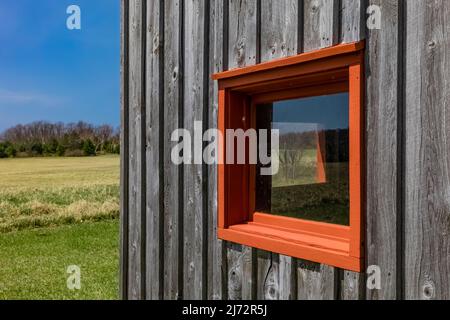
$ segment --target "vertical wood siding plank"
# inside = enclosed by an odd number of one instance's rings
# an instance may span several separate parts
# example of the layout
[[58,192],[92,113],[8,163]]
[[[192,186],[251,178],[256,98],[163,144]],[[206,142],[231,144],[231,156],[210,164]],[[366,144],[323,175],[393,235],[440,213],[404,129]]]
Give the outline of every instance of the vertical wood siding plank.
[[[257,0],[229,0],[229,31],[228,60],[230,69],[233,68],[242,67],[255,64],[257,56],[257,29],[256,25],[257,19]],[[228,243],[227,248],[228,282],[228,299],[254,299],[256,294],[256,250],[245,246]]]
[[332,46],[338,43],[339,37],[339,0],[304,0],[304,48],[305,52],[311,51],[326,47]]
[[357,273],[343,270],[343,278],[341,288],[341,300],[360,300],[364,299],[365,293],[365,273]]
[[[219,300],[226,297],[226,251],[224,242],[217,238],[217,167],[211,164],[208,168],[208,233],[208,281],[208,299]],[[210,40],[210,61],[209,65],[211,74],[223,71],[224,23],[224,0],[212,0],[210,6],[210,21],[211,25]],[[208,128],[217,128],[218,106],[218,85],[217,81],[213,81],[210,76],[209,81],[209,87],[210,91],[209,98],[209,119],[205,119],[208,123]]]
[[297,259],[283,255],[279,255],[278,269],[279,271],[279,294],[278,296],[280,300],[292,300],[297,298]]
[[227,256],[227,273],[228,271],[227,280],[227,284],[228,286],[227,291],[229,300],[242,300],[243,298],[242,290],[243,284],[243,268],[242,263],[244,253],[243,252],[243,246],[235,244],[230,242],[226,242]]
[[157,300],[162,298],[161,292],[162,286],[162,268],[163,268],[161,256],[163,245],[163,240],[160,236],[161,218],[161,204],[160,200],[162,196],[161,192],[160,169],[162,160],[161,147],[161,140],[160,133],[163,126],[160,113],[161,95],[160,65],[163,58],[162,54],[164,37],[160,28],[161,15],[160,0],[150,0],[147,6],[147,61],[146,65],[147,91],[146,109],[147,143],[146,161],[148,167],[146,179],[147,179],[147,239],[146,239],[148,251],[146,258],[147,271],[146,284],[147,298],[153,300]]
[[279,286],[280,279],[279,268],[279,255],[277,254],[261,250],[257,250],[257,299],[262,300],[279,300],[279,293],[280,295]]
[[164,11],[165,30],[164,53],[165,51],[164,82],[164,120],[165,126],[164,135],[164,139],[169,145],[164,148],[164,299],[172,300],[180,298],[182,288],[180,288],[180,276],[179,272],[181,268],[182,259],[179,246],[180,240],[180,192],[183,192],[183,187],[180,180],[179,167],[174,164],[171,160],[171,135],[174,130],[182,127],[179,110],[182,81],[182,65],[180,47],[181,40],[180,27],[181,16],[180,15],[180,7],[183,0],[165,1],[165,13]]
[[450,82],[448,76],[450,72],[450,45],[448,32],[450,25],[448,18],[450,11],[450,3],[444,0],[434,1],[416,1],[407,2],[407,25],[408,35],[407,39],[406,82],[406,137],[405,230],[405,298],[430,300],[435,299],[450,299],[450,240],[449,236],[450,216]]
[[400,297],[400,290],[398,280],[400,276],[398,267],[402,253],[401,253],[399,228],[401,213],[401,195],[398,190],[399,162],[399,129],[399,104],[401,93],[399,89],[399,83],[401,76],[398,71],[399,67],[399,50],[401,50],[399,30],[399,0],[369,0],[368,5],[379,5],[382,13],[381,30],[368,30],[367,34],[366,87],[366,133],[367,167],[366,174],[367,178],[366,209],[366,258],[367,266],[375,265],[381,268],[381,290],[373,290],[367,289],[366,299],[395,299]]
[[143,68],[142,61],[143,46],[142,35],[143,28],[142,13],[143,5],[141,0],[131,0],[129,14],[130,29],[129,36],[129,100],[130,104],[129,117],[129,184],[130,188],[129,195],[129,277],[128,281],[129,287],[129,299],[143,299],[142,279],[144,270],[142,270],[142,219],[143,209],[141,205],[143,196],[142,191],[143,189],[141,173],[143,168],[142,157],[142,120],[143,116],[142,111],[145,106],[143,106],[143,83],[142,72]]
[[[350,43],[360,41],[365,38],[364,20],[366,7],[365,6],[365,1],[357,0],[341,0],[341,41],[344,43]],[[365,290],[364,291],[365,283],[365,273],[360,274],[348,271],[342,271],[343,278],[341,284],[341,299],[346,300],[359,300],[364,298]]]
[[[338,31],[339,29],[339,1],[333,0],[303,0],[304,8],[303,47],[306,52],[337,44],[339,37]],[[308,299],[319,299],[328,300],[337,298],[338,286],[338,269],[330,266],[316,264],[300,260],[297,260],[297,298],[301,300]]]
[[[298,0],[266,0],[261,2],[261,58],[262,62],[269,61],[277,58],[289,56],[297,54],[298,29]],[[295,277],[295,259],[285,256],[258,250],[258,263],[257,294],[258,299],[283,300],[294,299],[296,290]]]
[[337,269],[332,267],[327,266],[301,260],[298,260],[297,278],[298,284],[298,300],[333,300],[337,298]]
[[256,24],[257,4],[257,0],[228,0],[229,2],[229,69],[240,67],[242,67],[255,64],[257,55],[257,30]]
[[267,0],[262,1],[261,16],[261,58],[262,62],[282,57],[285,57],[297,54],[298,26],[298,0]]
[[264,300],[291,300],[296,298],[296,259],[274,253],[261,250],[257,250],[257,299]]
[[[202,299],[204,291],[202,280],[203,275],[206,270],[203,261],[203,228],[207,227],[203,222],[202,175],[202,164],[192,164],[185,166],[184,175],[185,186],[184,191],[184,201],[185,205],[184,216],[184,282],[183,299]],[[185,29],[185,61],[184,90],[185,94],[184,103],[184,128],[193,134],[195,121],[203,121],[203,93],[204,39],[203,34],[205,5],[204,0],[185,0]],[[192,149],[193,158],[202,154],[202,150]],[[202,124],[198,129],[202,130]],[[197,138],[192,136],[194,140]]]
[[228,287],[227,291],[228,293],[228,299],[233,300],[246,300],[255,299],[256,295],[256,250],[252,248],[245,246],[229,242],[227,242],[227,255],[228,277],[227,281]]
[[364,0],[341,0],[341,35],[340,35],[342,43],[350,43],[364,39],[365,35],[365,27],[364,23],[365,19],[365,13],[366,7],[364,6],[365,2]]
[[120,270],[119,281],[120,299],[128,299],[128,210],[128,194],[129,190],[128,179],[129,152],[128,154],[129,124],[128,86],[128,63],[129,65],[128,56],[129,4],[129,0],[121,0],[121,128],[120,137],[121,141],[120,146],[121,147],[120,154],[121,159],[120,170],[120,255]]

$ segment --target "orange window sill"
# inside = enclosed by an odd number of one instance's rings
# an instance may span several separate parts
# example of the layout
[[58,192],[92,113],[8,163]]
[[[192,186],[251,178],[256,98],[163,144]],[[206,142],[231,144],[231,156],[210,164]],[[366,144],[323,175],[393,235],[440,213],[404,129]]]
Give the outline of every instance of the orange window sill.
[[[327,235],[319,233],[297,229],[294,224],[291,228],[285,227],[275,226],[269,223],[250,221],[246,223],[233,225],[227,228],[218,228],[218,234],[219,238],[229,241],[264,250],[278,253],[319,263],[323,263],[359,273],[361,269],[361,259],[358,257],[352,257],[350,251],[350,242],[348,238],[339,236]],[[307,221],[302,222],[328,228],[332,226],[322,223],[318,223]],[[351,228],[340,226],[336,226],[344,234]],[[292,218],[283,218],[288,222]],[[262,218],[265,214],[258,214]]]

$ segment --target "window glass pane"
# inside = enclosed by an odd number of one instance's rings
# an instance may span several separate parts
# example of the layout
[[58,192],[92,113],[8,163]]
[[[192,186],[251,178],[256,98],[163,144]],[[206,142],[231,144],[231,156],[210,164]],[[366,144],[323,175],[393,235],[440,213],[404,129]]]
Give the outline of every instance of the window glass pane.
[[342,93],[278,102],[257,106],[256,115],[257,129],[279,129],[279,151],[275,150],[270,141],[268,149],[271,150],[272,162],[278,160],[279,169],[277,173],[271,176],[261,176],[261,164],[256,165],[256,195],[255,208],[257,212],[267,213],[349,226],[349,134],[348,93]]

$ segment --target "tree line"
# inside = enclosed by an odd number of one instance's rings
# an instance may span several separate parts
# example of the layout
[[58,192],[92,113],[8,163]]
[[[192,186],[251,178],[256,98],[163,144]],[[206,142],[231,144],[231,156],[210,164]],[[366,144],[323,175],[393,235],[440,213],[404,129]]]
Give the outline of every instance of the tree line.
[[109,125],[102,125],[96,126],[82,121],[75,123],[63,124],[65,123],[52,123],[43,121],[39,121],[24,125],[20,124],[6,130],[0,136],[0,158],[14,157],[55,156],[94,156],[100,154],[118,154],[120,151],[120,142],[119,129],[115,129]]
[[326,162],[345,162],[349,161],[349,129],[332,129],[330,130],[325,130],[317,132],[315,131],[309,131],[297,133],[289,133],[280,135],[279,144],[281,150],[289,150],[297,152],[302,152],[308,149],[316,149],[320,134],[324,143]]

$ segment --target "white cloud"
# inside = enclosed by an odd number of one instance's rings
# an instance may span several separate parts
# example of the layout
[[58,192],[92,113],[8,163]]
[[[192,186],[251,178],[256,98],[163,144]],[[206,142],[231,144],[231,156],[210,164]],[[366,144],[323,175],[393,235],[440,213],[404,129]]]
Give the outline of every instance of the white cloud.
[[53,106],[61,103],[61,99],[52,95],[47,94],[43,93],[33,92],[22,92],[3,89],[0,88],[0,106],[24,105],[37,104],[40,106]]

